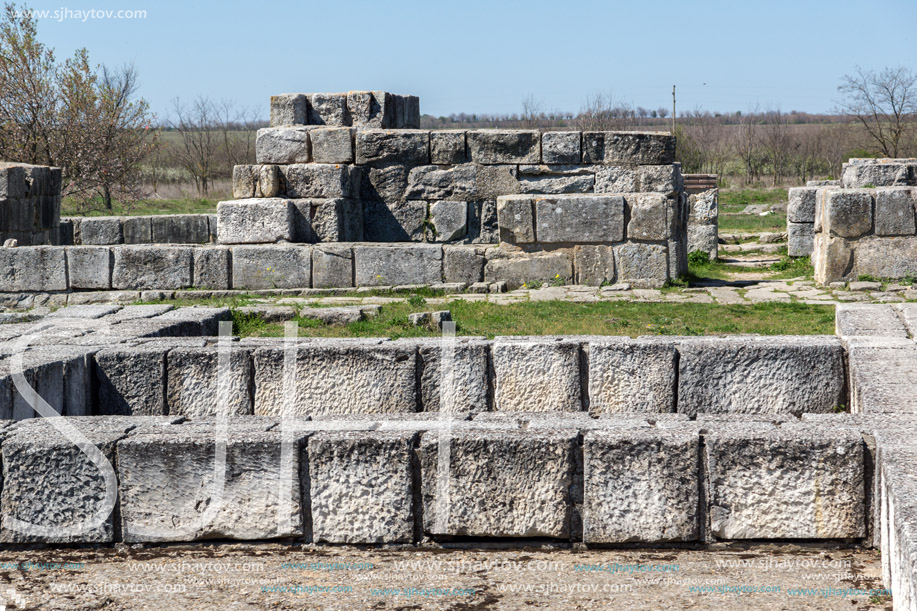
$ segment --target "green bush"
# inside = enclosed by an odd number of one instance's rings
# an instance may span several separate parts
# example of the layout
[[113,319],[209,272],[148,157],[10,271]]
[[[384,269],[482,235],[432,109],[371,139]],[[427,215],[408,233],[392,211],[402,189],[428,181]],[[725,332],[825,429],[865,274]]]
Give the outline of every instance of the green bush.
[[688,262],[690,266],[702,266],[709,265],[711,261],[710,260],[709,253],[704,251],[696,250],[688,253]]

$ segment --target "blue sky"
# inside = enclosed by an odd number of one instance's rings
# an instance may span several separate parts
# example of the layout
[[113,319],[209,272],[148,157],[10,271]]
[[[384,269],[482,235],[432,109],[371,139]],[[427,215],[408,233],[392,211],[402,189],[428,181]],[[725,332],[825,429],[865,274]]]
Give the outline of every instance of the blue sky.
[[589,94],[604,92],[630,104],[650,108],[671,107],[671,86],[678,85],[678,110],[698,108],[714,111],[746,110],[755,106],[824,113],[833,109],[839,79],[858,65],[868,68],[905,64],[917,69],[917,33],[914,0],[794,0],[700,2],[678,1],[504,1],[422,2],[393,0],[296,2],[242,1],[58,0],[54,2],[33,1],[27,6],[40,10],[146,10],[146,19],[40,19],[39,37],[63,58],[84,45],[94,62],[115,65],[133,61],[141,76],[141,92],[160,116],[167,115],[173,98],[190,99],[200,94],[254,108],[265,118],[271,93],[376,89],[419,95],[423,114],[520,112],[522,99],[531,93],[548,110],[578,111]]

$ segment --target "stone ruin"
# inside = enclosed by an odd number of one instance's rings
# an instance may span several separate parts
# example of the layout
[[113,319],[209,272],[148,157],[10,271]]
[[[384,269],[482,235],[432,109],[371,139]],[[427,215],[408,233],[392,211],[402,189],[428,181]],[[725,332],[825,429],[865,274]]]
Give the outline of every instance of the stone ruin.
[[14,239],[19,246],[60,244],[60,211],[62,180],[62,174],[59,168],[0,162],[0,245]]

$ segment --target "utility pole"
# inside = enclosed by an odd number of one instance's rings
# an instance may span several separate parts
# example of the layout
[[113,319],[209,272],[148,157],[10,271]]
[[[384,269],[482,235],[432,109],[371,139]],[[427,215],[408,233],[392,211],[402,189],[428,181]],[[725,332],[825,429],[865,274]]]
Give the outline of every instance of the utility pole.
[[676,125],[676,88],[674,84],[673,86],[672,95],[673,99],[672,118],[672,134],[675,135]]

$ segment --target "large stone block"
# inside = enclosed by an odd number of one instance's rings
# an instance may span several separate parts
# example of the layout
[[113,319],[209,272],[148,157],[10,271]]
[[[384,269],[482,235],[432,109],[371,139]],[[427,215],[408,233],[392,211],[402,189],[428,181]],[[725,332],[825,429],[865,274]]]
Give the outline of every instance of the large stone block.
[[473,130],[466,133],[469,161],[484,164],[536,164],[541,162],[541,140],[539,131],[511,130]]
[[354,144],[355,130],[351,128],[322,128],[310,130],[310,137],[314,163],[329,164],[349,164],[354,162]]
[[666,133],[658,132],[583,132],[583,163],[654,165],[670,164],[675,162],[675,137]]
[[170,335],[187,337],[216,336],[219,331],[219,323],[233,320],[231,310],[227,307],[215,307],[194,306],[174,309],[153,318],[152,321],[166,321],[179,323],[180,332],[175,332]]
[[815,218],[816,198],[816,193],[818,189],[814,187],[798,187],[789,189],[788,194],[787,221],[793,223],[814,223]]
[[825,336],[794,337],[779,336],[774,337],[689,339],[679,342],[678,411],[693,416],[701,412],[760,414],[800,414],[806,412],[831,412],[846,404],[844,351],[837,338]]
[[596,286],[614,283],[615,277],[614,252],[612,246],[596,245],[576,245],[574,249],[574,283],[579,285]]
[[[176,425],[158,433],[139,434],[118,443],[117,465],[120,488],[120,506],[124,542],[189,541],[214,538],[252,540],[301,536],[303,532],[302,494],[299,474],[304,435],[294,436],[285,452],[281,432],[260,432],[251,427],[229,425],[225,439],[217,426]],[[216,468],[220,447],[225,448],[225,471]],[[282,467],[290,465],[286,473]]]
[[227,290],[231,288],[230,269],[230,249],[225,247],[215,247],[211,248],[196,248],[193,252],[193,286],[198,289]]
[[[451,435],[442,449],[437,434],[423,434],[421,445],[421,459],[424,532],[431,535],[490,537],[536,537],[569,538],[573,529],[574,483],[576,469],[577,431],[553,432],[470,431]],[[449,450],[440,465],[439,451]]]
[[386,163],[395,162],[411,165],[430,164],[430,155],[429,144],[430,132],[425,130],[362,130],[357,132],[356,139],[356,163],[361,165],[372,163]]
[[418,284],[433,284],[442,282],[442,270],[443,248],[438,245],[429,245],[414,244],[410,245],[380,246],[359,245],[354,247],[355,271],[355,286],[372,286]]
[[527,195],[511,195],[498,197],[496,207],[500,241],[512,244],[522,244],[535,242],[535,221],[534,201],[532,197]]
[[421,115],[419,101],[419,97],[411,95],[394,95],[396,106],[396,113],[394,123],[394,128],[407,129],[416,129],[420,128]]
[[288,125],[303,125],[307,123],[307,97],[303,94],[281,94],[270,97],[270,124],[272,127]]
[[868,275],[877,278],[901,278],[917,276],[917,237],[912,236],[904,237],[885,237],[869,236],[856,242],[853,272],[850,276],[854,279],[861,275]]
[[196,244],[208,243],[210,239],[209,219],[208,215],[198,214],[188,214],[186,215],[159,215],[151,217],[151,238],[153,243]]
[[573,340],[497,338],[492,347],[494,382],[494,407],[495,411],[518,412],[582,411],[580,368],[580,344]]
[[84,217],[79,224],[80,244],[85,245],[111,245],[123,243],[121,218],[117,217]]
[[581,132],[555,131],[551,131],[542,133],[542,154],[543,162],[547,164],[579,164],[582,160],[581,140],[582,136]]
[[95,354],[93,369],[98,386],[99,405],[98,413],[102,415],[142,415],[149,416],[166,414],[166,347],[154,345],[134,347],[116,347],[103,350]]
[[66,251],[69,280],[69,286],[73,289],[111,289],[111,279],[112,253],[108,247],[102,247],[85,246],[83,247],[69,247]]
[[626,243],[614,247],[616,260],[617,278],[618,282],[627,282],[638,288],[642,287],[657,288],[665,284],[669,277],[668,251],[666,246],[656,244],[634,243]]
[[518,253],[494,247],[486,251],[487,260],[484,270],[484,281],[489,282],[505,281],[510,290],[534,283],[545,284],[557,283],[570,284],[573,279],[572,257],[570,251],[561,251],[537,253]]
[[466,152],[466,138],[464,130],[450,130],[446,131],[430,131],[430,141],[431,163],[449,165],[458,164],[462,164],[467,161]]
[[344,242],[363,241],[363,223],[362,206],[359,200],[335,198],[333,199],[305,199],[291,200],[293,216],[293,241],[298,242],[314,243],[319,242]]
[[489,341],[456,337],[455,341],[436,339],[402,341],[419,343],[419,372],[421,403],[424,412],[475,413],[487,411],[490,406]]
[[416,346],[390,343],[381,344],[369,340],[353,341],[342,340],[321,340],[298,345],[294,351],[295,364],[290,366],[295,373],[293,397],[288,400],[284,395],[284,348],[260,348],[254,352],[255,388],[254,410],[256,415],[285,416],[311,416],[325,414],[373,413],[379,414],[411,412],[417,411],[416,382]]
[[274,197],[280,193],[281,184],[278,166],[272,165],[238,165],[233,167],[233,198],[242,199],[254,197]]
[[397,112],[395,98],[392,94],[382,91],[352,91],[347,94],[347,106],[353,126],[371,128],[396,128],[395,121]]
[[586,543],[614,543],[680,541],[693,541],[699,539],[700,529],[700,440],[696,431],[680,430],[626,429],[591,431],[585,435],[583,449],[584,475],[583,538]]
[[673,163],[664,165],[642,165],[637,167],[637,175],[641,192],[652,192],[661,193],[669,195],[684,190],[684,181],[681,172],[681,163]]
[[[698,251],[705,252],[711,260],[717,259],[718,253],[718,229],[717,225],[699,225],[689,224],[687,228],[687,253]],[[789,251],[790,256],[803,256]],[[670,268],[670,277],[675,277],[680,274],[673,274]],[[811,252],[811,247],[808,254]],[[792,239],[790,243],[792,246]]]
[[255,198],[220,202],[217,206],[218,226],[218,242],[226,244],[251,243],[269,243],[293,240],[293,214],[291,201],[283,198]]
[[451,283],[460,282],[468,285],[482,281],[485,258],[482,248],[473,246],[444,246],[443,273],[444,282]]
[[312,247],[312,288],[328,288],[349,287],[353,286],[353,252],[350,246],[323,244]]
[[853,337],[885,337],[908,338],[908,330],[898,311],[890,304],[842,304],[836,305],[835,318],[835,331],[837,336],[845,339]]
[[666,413],[676,411],[677,355],[674,344],[650,340],[632,340],[624,337],[605,341],[590,341],[588,349],[588,380],[589,412],[594,415],[621,413]]
[[705,434],[706,473],[710,528],[715,537],[723,539],[837,539],[862,537],[866,535],[864,508],[864,459],[863,442],[860,433],[848,429],[787,423],[778,428],[754,431],[741,428],[715,427]]
[[252,415],[253,409],[251,390],[253,383],[251,356],[249,351],[230,345],[225,350],[221,364],[220,348],[213,346],[203,347],[179,347],[171,350],[167,356],[167,402],[170,415],[179,415],[192,419],[221,415],[231,416]]
[[348,544],[409,543],[414,539],[414,521],[413,500],[414,490],[412,461],[415,432],[323,432],[312,436],[308,442],[308,458],[313,541]]
[[431,204],[429,209],[428,230],[428,240],[436,242],[449,242],[463,239],[467,233],[468,227],[468,202],[460,201],[438,201]]
[[520,165],[518,177],[521,191],[525,193],[538,194],[590,193],[594,191],[595,175],[593,166],[573,165]]
[[363,216],[364,220],[364,240],[370,242],[418,242],[424,240],[428,210],[427,202],[422,200],[410,201],[387,203],[376,201],[364,202]]
[[634,193],[639,191],[639,185],[636,168],[631,166],[607,165],[595,167],[596,176],[594,189],[596,193]]
[[192,255],[193,247],[173,246],[113,246],[112,289],[169,289],[174,290],[192,287]]
[[848,238],[857,238],[871,231],[873,226],[873,201],[875,193],[871,190],[863,189],[859,190],[829,190],[825,192],[824,229],[832,235]]
[[797,223],[787,222],[788,247],[787,254],[794,257],[809,256],[813,253],[815,236],[814,235],[814,225],[811,223]]
[[236,246],[232,248],[231,262],[232,266],[232,289],[239,289],[309,288],[311,284],[311,250],[309,246],[295,245],[274,245],[270,246]]
[[0,248],[0,292],[65,291],[67,287],[66,257],[64,248],[47,246]]
[[659,241],[666,240],[673,235],[672,229],[673,201],[660,194],[633,194],[626,197],[626,201],[630,219],[627,225],[627,237],[631,240],[642,240]]
[[496,200],[485,200],[470,202],[469,211],[470,218],[469,223],[469,239],[472,244],[495,244],[499,242],[499,234],[496,210]]
[[915,205],[917,205],[917,189],[911,188],[881,188],[876,190],[875,197],[875,234],[883,236],[894,236],[915,235]]
[[341,93],[314,93],[309,96],[308,125],[347,126],[351,125],[352,120],[347,103],[347,94]]
[[308,163],[312,160],[312,152],[309,129],[305,127],[270,127],[257,130],[255,149],[257,164],[285,164]]
[[894,159],[851,159],[849,163],[844,164],[842,170],[841,183],[844,189],[856,188],[902,186],[909,184],[909,179],[912,171],[911,167],[917,166],[917,162],[908,163],[904,160]]
[[849,243],[843,238],[831,237],[820,232],[816,223],[814,245],[812,259],[815,271],[814,276],[816,282],[820,284],[826,284],[830,282],[856,278],[852,275],[853,259],[853,251]]
[[280,175],[285,195],[291,198],[356,198],[359,191],[360,179],[360,169],[352,166],[344,165],[320,164],[295,164],[286,166],[280,166]]

